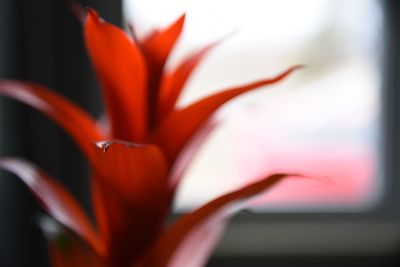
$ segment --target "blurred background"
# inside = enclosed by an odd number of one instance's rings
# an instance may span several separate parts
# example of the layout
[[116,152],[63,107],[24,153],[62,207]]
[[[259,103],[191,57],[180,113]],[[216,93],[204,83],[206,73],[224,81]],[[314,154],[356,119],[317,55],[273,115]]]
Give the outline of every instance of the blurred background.
[[[197,156],[187,173],[175,205],[176,216],[198,206],[212,198],[274,171],[301,172],[320,179],[286,181],[264,196],[255,200],[254,209],[244,211],[234,219],[209,266],[366,266],[397,266],[400,247],[400,210],[397,206],[400,200],[398,127],[399,101],[399,48],[400,4],[393,0],[267,0],[228,1],[194,0],[126,0],[122,1],[79,1],[85,5],[95,7],[106,20],[125,28],[131,23],[140,39],[156,28],[165,26],[185,12],[186,20],[184,32],[167,65],[170,70],[192,51],[221,38],[225,38],[198,67],[179,102],[182,106],[218,90],[266,77],[272,77],[293,64],[305,64],[306,68],[299,71],[282,83],[247,95],[224,106],[217,115],[218,127]],[[50,87],[82,106],[95,117],[102,113],[101,97],[83,45],[80,23],[68,8],[67,1],[42,1],[0,0],[0,78],[34,80]],[[0,154],[23,156],[35,162],[66,185],[89,209],[86,162],[75,145],[64,132],[39,113],[3,97],[0,101]],[[0,173],[0,266],[47,266],[45,243],[35,222],[41,211],[23,185],[14,177]]]
[[163,1],[159,0],[143,1],[126,0],[124,7],[127,21],[134,25],[139,38],[159,27],[164,27],[185,12],[187,16],[183,35],[168,66],[171,70],[189,53],[211,42],[230,35],[212,52],[198,69],[188,85],[179,105],[184,106],[215,91],[274,75],[293,64],[306,64],[305,68],[280,84],[249,94],[225,106],[218,114],[219,125],[188,173],[177,204],[178,208],[191,208],[234,187],[250,178],[256,179],[268,172],[283,170],[331,178],[331,184],[308,181],[289,181],[266,196],[269,207],[295,211],[319,209],[358,210],[371,207],[379,200],[383,183],[379,171],[379,129],[383,35],[382,6],[375,0],[335,1],[326,0],[280,1],[192,1]]

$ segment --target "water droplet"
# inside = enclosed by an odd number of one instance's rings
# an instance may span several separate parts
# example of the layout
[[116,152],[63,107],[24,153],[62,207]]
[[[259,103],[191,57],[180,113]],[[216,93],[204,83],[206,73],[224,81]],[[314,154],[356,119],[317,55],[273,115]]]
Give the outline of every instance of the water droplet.
[[97,142],[95,143],[98,148],[102,149],[103,154],[105,153],[113,142],[111,141],[99,141],[101,142]]

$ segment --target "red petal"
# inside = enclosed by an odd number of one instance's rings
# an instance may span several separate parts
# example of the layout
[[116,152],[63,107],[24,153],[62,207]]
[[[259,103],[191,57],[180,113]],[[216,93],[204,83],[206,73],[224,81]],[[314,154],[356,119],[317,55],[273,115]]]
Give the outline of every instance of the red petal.
[[34,165],[26,161],[18,159],[8,158],[6,159],[0,159],[0,168],[9,171],[17,176],[27,185],[34,195],[40,202],[43,208],[53,217],[62,224],[69,228],[86,241],[101,255],[105,254],[104,246],[86,215],[80,205],[75,199],[64,187]]
[[101,20],[98,15],[94,10],[89,10],[88,16],[84,28],[84,35],[89,54],[102,86],[106,107],[110,117],[113,135],[115,138],[137,142],[142,142],[146,139],[147,131],[147,72],[145,62],[140,50],[132,40],[123,31],[116,27]]
[[158,96],[157,111],[157,117],[159,122],[163,120],[173,109],[183,88],[194,69],[209,51],[217,45],[217,43],[213,43],[204,47],[187,58],[171,73],[163,75],[161,82],[160,91]]
[[151,62],[157,67],[162,69],[170,53],[182,31],[185,19],[185,15],[183,15],[167,28],[161,31],[157,31],[155,32],[142,42],[143,50],[145,53],[147,59]]
[[20,101],[44,113],[66,130],[77,143],[86,155],[90,158],[93,150],[92,146],[92,142],[98,141],[104,139],[104,138],[96,128],[96,122],[83,110],[74,104],[44,87],[33,83],[14,81],[2,81],[0,84],[0,94]]
[[282,80],[295,70],[302,66],[295,66],[273,78],[259,81],[243,86],[237,87],[220,92],[200,100],[181,110],[177,110],[173,112],[162,122],[153,135],[152,139],[164,152],[170,165],[172,165],[178,155],[189,140],[194,134],[220,106],[235,97],[257,88],[275,83]]
[[160,81],[165,64],[168,57],[177,40],[181,33],[184,24],[185,16],[183,15],[171,25],[167,28],[161,31],[157,31],[155,32],[142,42],[141,46],[144,54],[149,72],[149,96],[150,114],[152,123],[154,123],[155,109],[156,109],[158,90],[159,92]]
[[42,218],[40,222],[42,228],[48,241],[49,254],[51,261],[51,266],[56,267],[69,267],[73,266],[82,267],[105,267],[104,260],[96,254],[97,253],[77,236],[69,232],[55,221],[49,218]]
[[[199,266],[206,261],[212,248],[219,239],[219,234],[222,229],[221,224],[242,207],[244,201],[259,194],[275,185],[283,179],[292,175],[284,174],[275,174],[230,193],[222,196],[208,203],[192,213],[185,215],[174,224],[154,245],[145,259],[145,267],[162,267]],[[189,253],[186,246],[190,246],[191,250]],[[217,235],[210,235],[210,233],[217,233]],[[202,234],[208,234],[204,237]]]
[[101,144],[97,151],[97,166],[93,167],[95,177],[94,182],[95,190],[93,195],[96,215],[109,248],[112,266],[125,266],[144,251],[157,236],[163,224],[169,205],[167,198],[167,167],[162,152],[154,145],[138,145],[120,142],[107,142]]

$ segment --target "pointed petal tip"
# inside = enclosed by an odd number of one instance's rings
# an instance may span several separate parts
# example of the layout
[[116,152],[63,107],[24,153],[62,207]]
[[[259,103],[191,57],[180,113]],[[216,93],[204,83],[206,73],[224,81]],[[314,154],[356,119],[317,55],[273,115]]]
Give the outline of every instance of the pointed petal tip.
[[226,40],[231,38],[236,35],[240,32],[240,28],[238,27],[235,28],[223,36],[219,40],[218,39],[216,43],[223,42],[221,41],[226,41]]
[[[120,28],[100,18],[95,10],[89,9],[86,23],[84,26],[84,38],[88,54],[101,86],[104,97],[106,110],[111,122],[111,129],[113,136],[120,139],[141,142],[145,140],[148,133],[147,118],[148,109],[147,108],[147,68],[142,52],[135,42]],[[118,123],[122,118],[126,118],[123,123]]]
[[173,25],[172,28],[176,28],[179,32],[182,31],[183,28],[185,24],[186,18],[186,13],[184,13],[171,25]]
[[304,69],[307,68],[307,65],[303,64],[299,64],[295,65],[291,68],[294,70]]
[[90,21],[90,22],[95,23],[105,23],[105,20],[103,20],[99,13],[93,8],[91,7],[85,7],[81,6],[83,14],[84,14],[82,21],[82,25],[83,23],[84,25]]
[[[226,89],[199,100],[181,109],[175,109],[166,116],[152,135],[152,139],[165,153],[170,165],[174,164],[175,159],[186,144],[200,127],[214,114],[216,110],[230,100],[250,91],[261,88],[265,86],[275,84],[283,80],[290,75],[296,70],[304,67],[304,65],[294,65],[273,77],[260,80],[248,84]],[[176,125],[181,125],[177,131],[176,129]]]
[[310,174],[306,174],[300,175],[301,174],[292,175],[290,176],[295,178],[311,180],[325,184],[333,184],[334,182],[330,176],[316,174],[312,174],[308,173]]
[[75,0],[69,0],[68,3],[69,8],[79,21],[83,24],[85,23],[87,17],[88,11],[86,10],[89,10],[82,5],[82,4]]
[[178,24],[182,24],[182,26],[185,22],[186,18],[186,13],[184,13],[178,18],[177,22]]
[[87,7],[85,11],[86,11],[87,17],[86,15],[86,19],[90,19],[89,18],[97,22],[101,21],[101,19],[99,14],[95,9],[88,7]]

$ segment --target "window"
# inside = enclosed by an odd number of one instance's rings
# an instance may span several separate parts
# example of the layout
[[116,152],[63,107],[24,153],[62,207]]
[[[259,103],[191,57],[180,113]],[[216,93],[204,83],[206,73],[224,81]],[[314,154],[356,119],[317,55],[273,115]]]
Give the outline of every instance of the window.
[[[183,36],[169,65],[173,66],[191,50],[232,33],[214,50],[197,70],[180,101],[181,106],[217,90],[274,75],[288,66],[304,63],[307,67],[273,88],[252,93],[225,106],[221,112],[222,121],[195,161],[188,173],[177,204],[178,208],[190,208],[249,181],[269,172],[280,170],[327,178],[325,182],[309,180],[289,180],[265,196],[263,208],[290,211],[300,211],[316,209],[349,210],[365,209],[374,205],[379,201],[383,182],[378,172],[380,99],[381,87],[382,11],[377,1],[339,1],[319,0],[287,1],[188,1],[186,7],[179,1],[149,1],[145,3],[136,1],[127,1],[126,11],[134,10],[133,18],[138,30],[149,26],[162,25],[179,16],[182,8],[187,10],[186,22]],[[155,5],[164,7],[154,9]]]
[[398,189],[392,164],[396,148],[393,104],[397,82],[396,38],[394,33],[397,23],[393,15],[398,6],[391,1],[336,1],[322,0],[286,1],[191,1],[141,1],[125,0],[126,17],[134,23],[141,37],[155,27],[167,24],[186,10],[187,18],[184,35],[169,64],[170,68],[194,48],[233,33],[209,55],[191,79],[186,93],[179,101],[184,105],[216,90],[275,74],[289,65],[303,62],[307,67],[273,88],[252,93],[224,107],[219,114],[224,120],[200,153],[188,173],[177,202],[178,212],[197,206],[211,198],[244,183],[243,178],[256,178],[267,171],[288,170],[307,173],[324,181],[302,180],[288,181],[265,196],[258,212],[248,212],[238,216],[219,249],[219,256],[235,256],[336,255],[379,255],[395,253],[400,237],[400,228],[397,224],[398,216],[393,205]]

